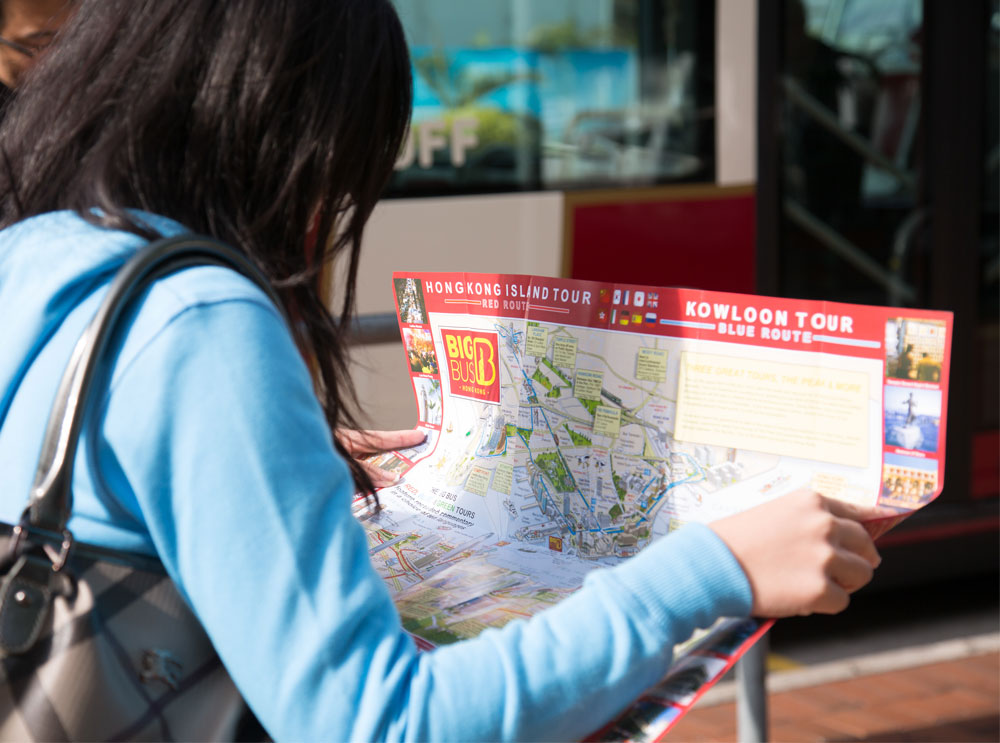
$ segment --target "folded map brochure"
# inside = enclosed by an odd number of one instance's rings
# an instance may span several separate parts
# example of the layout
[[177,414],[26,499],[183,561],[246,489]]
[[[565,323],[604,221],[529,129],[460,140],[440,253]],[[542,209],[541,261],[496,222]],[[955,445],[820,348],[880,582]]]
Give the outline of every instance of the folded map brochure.
[[[372,561],[392,592],[406,629],[424,649],[472,637],[485,629],[537,613],[578,589],[589,570],[618,563],[687,522],[709,522],[801,488],[859,504],[890,506],[895,516],[866,525],[876,537],[937,496],[943,488],[951,313],[513,275],[396,273],[392,284],[424,443],[405,450],[378,455],[374,464],[403,476],[396,485],[380,490],[378,511],[356,501],[357,514],[366,527]],[[593,735],[598,740],[658,740],[768,627],[764,620],[722,620],[676,648],[674,664],[661,684],[645,693],[619,720]]]

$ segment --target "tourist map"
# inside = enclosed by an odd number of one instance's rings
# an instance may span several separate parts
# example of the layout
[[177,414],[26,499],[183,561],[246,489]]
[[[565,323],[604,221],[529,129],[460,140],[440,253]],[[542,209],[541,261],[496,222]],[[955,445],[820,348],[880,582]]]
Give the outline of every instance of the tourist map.
[[[428,273],[394,275],[394,289],[404,348],[425,441],[417,447],[374,457],[376,465],[402,475],[397,485],[380,490],[378,512],[358,504],[373,563],[393,593],[405,627],[424,648],[455,642],[541,611],[576,590],[589,570],[618,563],[687,522],[708,522],[804,487],[854,503],[891,505],[899,516],[868,526],[877,535],[938,495],[942,489],[951,314],[527,276]],[[669,676],[598,739],[657,740],[768,626],[752,620],[727,620],[678,647]]]

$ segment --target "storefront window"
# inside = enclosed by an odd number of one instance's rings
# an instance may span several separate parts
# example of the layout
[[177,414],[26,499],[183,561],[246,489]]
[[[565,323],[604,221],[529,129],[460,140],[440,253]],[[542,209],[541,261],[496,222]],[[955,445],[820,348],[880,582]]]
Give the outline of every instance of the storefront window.
[[714,3],[697,0],[484,0],[460,4],[450,0],[394,0],[406,29],[413,62],[415,100],[410,138],[398,163],[391,194],[410,195],[645,184],[714,179]]

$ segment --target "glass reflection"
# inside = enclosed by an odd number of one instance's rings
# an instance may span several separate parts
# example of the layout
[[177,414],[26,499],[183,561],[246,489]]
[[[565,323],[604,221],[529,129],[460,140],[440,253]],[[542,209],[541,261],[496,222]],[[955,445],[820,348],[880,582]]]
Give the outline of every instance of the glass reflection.
[[783,291],[790,295],[814,298],[832,296],[863,303],[914,304],[926,280],[915,239],[925,215],[916,198],[920,172],[921,102],[920,96],[923,25],[922,0],[784,0],[783,135],[783,184],[785,220],[781,270]]
[[410,138],[399,160],[394,192],[411,193],[557,188],[590,185],[644,184],[678,180],[711,180],[714,176],[714,127],[712,119],[713,9],[694,0],[478,0],[474,3],[455,3],[451,0],[395,0],[410,41],[414,67],[414,115]]

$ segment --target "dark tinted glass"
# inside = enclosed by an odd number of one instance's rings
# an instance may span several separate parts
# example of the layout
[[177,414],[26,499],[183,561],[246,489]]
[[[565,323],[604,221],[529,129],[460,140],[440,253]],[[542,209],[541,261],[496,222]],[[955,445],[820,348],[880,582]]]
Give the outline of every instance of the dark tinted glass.
[[782,292],[789,295],[877,304],[913,304],[919,302],[922,266],[914,238],[924,216],[916,198],[920,175],[922,31],[922,3],[918,0],[788,0],[784,1],[784,59],[779,83],[783,93],[782,233],[780,263]]

